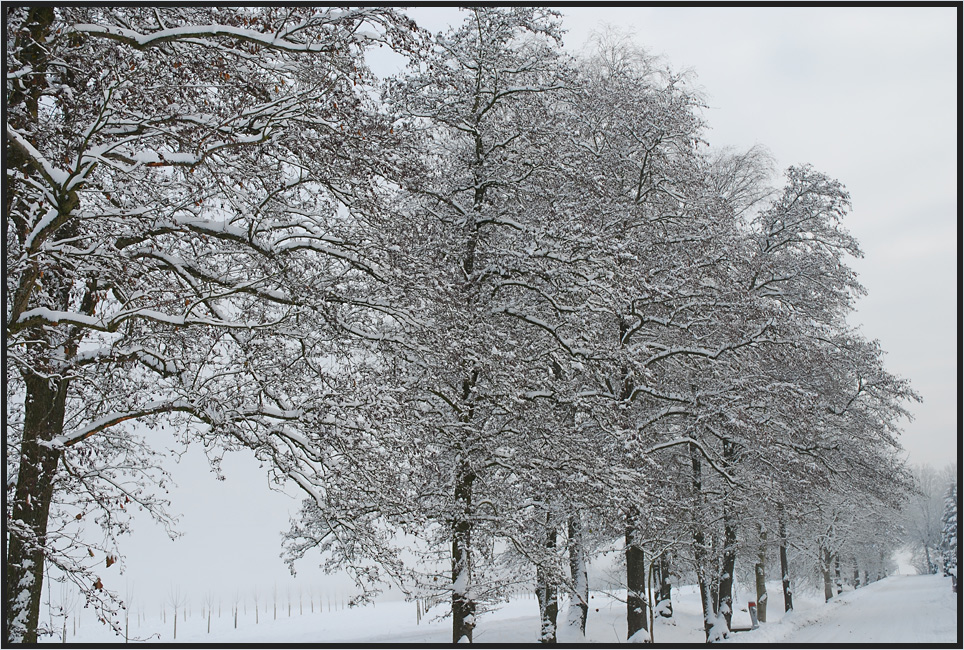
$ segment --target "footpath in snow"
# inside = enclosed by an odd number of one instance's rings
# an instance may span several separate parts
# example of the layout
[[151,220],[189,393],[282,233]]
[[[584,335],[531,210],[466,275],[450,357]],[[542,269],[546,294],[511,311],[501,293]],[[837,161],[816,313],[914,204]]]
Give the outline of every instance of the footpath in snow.
[[760,629],[735,635],[733,641],[743,643],[895,643],[920,644],[953,643],[957,641],[957,597],[951,590],[949,579],[936,575],[916,575],[912,576],[891,576],[860,589],[841,594],[829,602],[801,612],[791,612],[783,616],[779,623],[763,624]]

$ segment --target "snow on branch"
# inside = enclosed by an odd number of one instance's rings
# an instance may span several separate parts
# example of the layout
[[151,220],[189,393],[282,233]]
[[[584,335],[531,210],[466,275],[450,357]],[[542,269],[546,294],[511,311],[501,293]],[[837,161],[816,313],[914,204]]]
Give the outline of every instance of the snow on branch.
[[15,333],[34,326],[69,324],[83,328],[106,332],[115,332],[126,321],[137,318],[174,326],[208,326],[235,329],[266,329],[277,325],[284,321],[284,317],[276,321],[264,323],[238,322],[214,319],[171,315],[151,309],[139,309],[120,312],[107,321],[75,312],[59,311],[40,307],[23,312],[15,323],[11,324],[8,329],[10,333]]
[[5,133],[9,141],[27,160],[31,166],[39,172],[52,188],[58,189],[63,187],[67,182],[70,176],[67,172],[56,167],[25,138],[7,122],[5,126]]
[[296,31],[304,29],[304,25],[289,29],[282,33],[270,36],[258,31],[225,25],[187,26],[165,29],[149,34],[142,34],[136,31],[115,26],[106,26],[90,24],[77,24],[72,26],[71,31],[84,33],[90,36],[104,37],[133,47],[140,50],[176,41],[203,44],[203,39],[216,38],[233,38],[273,49],[294,52],[324,53],[333,51],[344,44],[301,42],[290,40]]
[[207,418],[196,406],[186,401],[177,400],[150,403],[139,409],[120,413],[114,413],[94,420],[74,433],[58,436],[48,442],[38,443],[51,448],[58,448],[69,447],[106,429],[126,421],[163,413],[178,412],[187,412],[203,419]]
[[697,449],[716,472],[722,476],[730,485],[736,486],[737,482],[722,468],[718,465],[699,441],[691,437],[682,437],[652,446],[644,451],[643,453],[647,455],[659,450],[668,448],[679,445],[688,444]]
[[588,356],[588,350],[581,348],[574,348],[572,342],[566,340],[558,334],[555,327],[541,319],[521,312],[510,307],[506,307],[496,312],[512,316],[546,331],[552,335],[556,340],[571,356],[584,357]]
[[698,356],[712,359],[716,359],[726,352],[731,352],[753,344],[759,342],[762,336],[772,324],[772,319],[770,319],[755,333],[736,343],[722,346],[714,350],[706,348],[682,347],[668,348],[646,360],[643,365],[648,367],[657,361],[678,355],[685,355]]

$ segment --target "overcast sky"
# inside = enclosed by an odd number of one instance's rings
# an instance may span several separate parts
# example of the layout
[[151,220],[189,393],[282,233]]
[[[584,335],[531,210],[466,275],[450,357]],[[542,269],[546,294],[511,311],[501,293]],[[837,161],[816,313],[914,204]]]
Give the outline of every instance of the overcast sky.
[[[690,69],[709,106],[704,115],[711,129],[705,134],[712,146],[745,149],[757,143],[769,149],[779,168],[807,163],[845,183],[851,194],[853,210],[846,223],[861,244],[866,257],[852,262],[868,292],[851,321],[888,351],[888,370],[911,380],[925,402],[911,407],[916,419],[907,425],[903,441],[911,462],[943,466],[956,459],[957,341],[957,249],[958,245],[956,145],[960,137],[957,122],[956,20],[954,8],[705,8],[564,8],[567,48],[576,52],[603,22],[634,31],[637,41],[676,70]],[[316,561],[302,561],[298,580],[291,579],[279,557],[281,535],[300,500],[269,491],[266,471],[244,453],[231,454],[224,462],[225,482],[214,480],[199,449],[192,449],[171,472],[180,486],[170,494],[186,535],[173,542],[148,521],[139,522],[121,550],[127,555],[127,574],[110,578],[123,594],[127,582],[140,602],[154,608],[176,584],[198,604],[207,589],[228,597],[238,590],[249,599],[257,587],[262,599],[276,586],[280,592],[312,589],[333,594],[348,591],[342,580],[321,575]],[[461,17],[457,9],[420,7],[409,12],[420,24],[435,32]]]

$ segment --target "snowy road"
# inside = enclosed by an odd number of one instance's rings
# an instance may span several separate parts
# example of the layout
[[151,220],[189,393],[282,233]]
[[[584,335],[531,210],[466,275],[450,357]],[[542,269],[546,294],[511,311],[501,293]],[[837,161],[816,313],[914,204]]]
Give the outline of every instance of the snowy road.
[[951,592],[949,579],[933,575],[918,576],[892,576],[861,589],[845,593],[823,606],[801,613],[791,612],[777,625],[766,626],[756,631],[736,635],[735,642],[832,643],[954,643],[957,639],[957,596]]

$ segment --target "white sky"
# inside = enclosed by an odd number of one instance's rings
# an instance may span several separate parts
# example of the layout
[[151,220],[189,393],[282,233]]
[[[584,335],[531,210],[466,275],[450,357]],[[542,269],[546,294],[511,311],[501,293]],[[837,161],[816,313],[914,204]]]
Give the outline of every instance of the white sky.
[[[852,322],[887,349],[889,370],[910,379],[925,401],[912,407],[916,420],[907,426],[903,442],[911,462],[943,466],[956,460],[957,364],[957,186],[956,147],[960,137],[957,115],[956,21],[955,8],[707,8],[606,7],[564,9],[568,48],[576,51],[602,22],[634,30],[639,43],[677,69],[691,69],[709,104],[707,138],[714,147],[731,146],[744,149],[758,143],[768,148],[780,169],[806,162],[842,181],[850,191],[854,209],[846,224],[862,245],[866,258],[852,262],[870,295],[860,301]],[[349,591],[343,578],[323,576],[315,561],[301,561],[298,580],[292,579],[280,559],[280,537],[301,499],[269,491],[265,470],[243,452],[226,457],[223,468],[228,480],[216,482],[199,450],[193,448],[171,472],[181,487],[171,492],[174,510],[182,512],[183,537],[171,542],[150,521],[140,521],[122,550],[128,558],[125,577],[105,570],[104,583],[124,591],[126,582],[142,605],[154,608],[166,598],[171,586],[180,586],[198,607],[206,590],[222,594],[226,603],[237,590],[249,598],[257,587],[263,600],[277,584],[279,594],[310,588],[332,596]],[[408,12],[433,33],[460,16],[455,8],[419,7]]]

